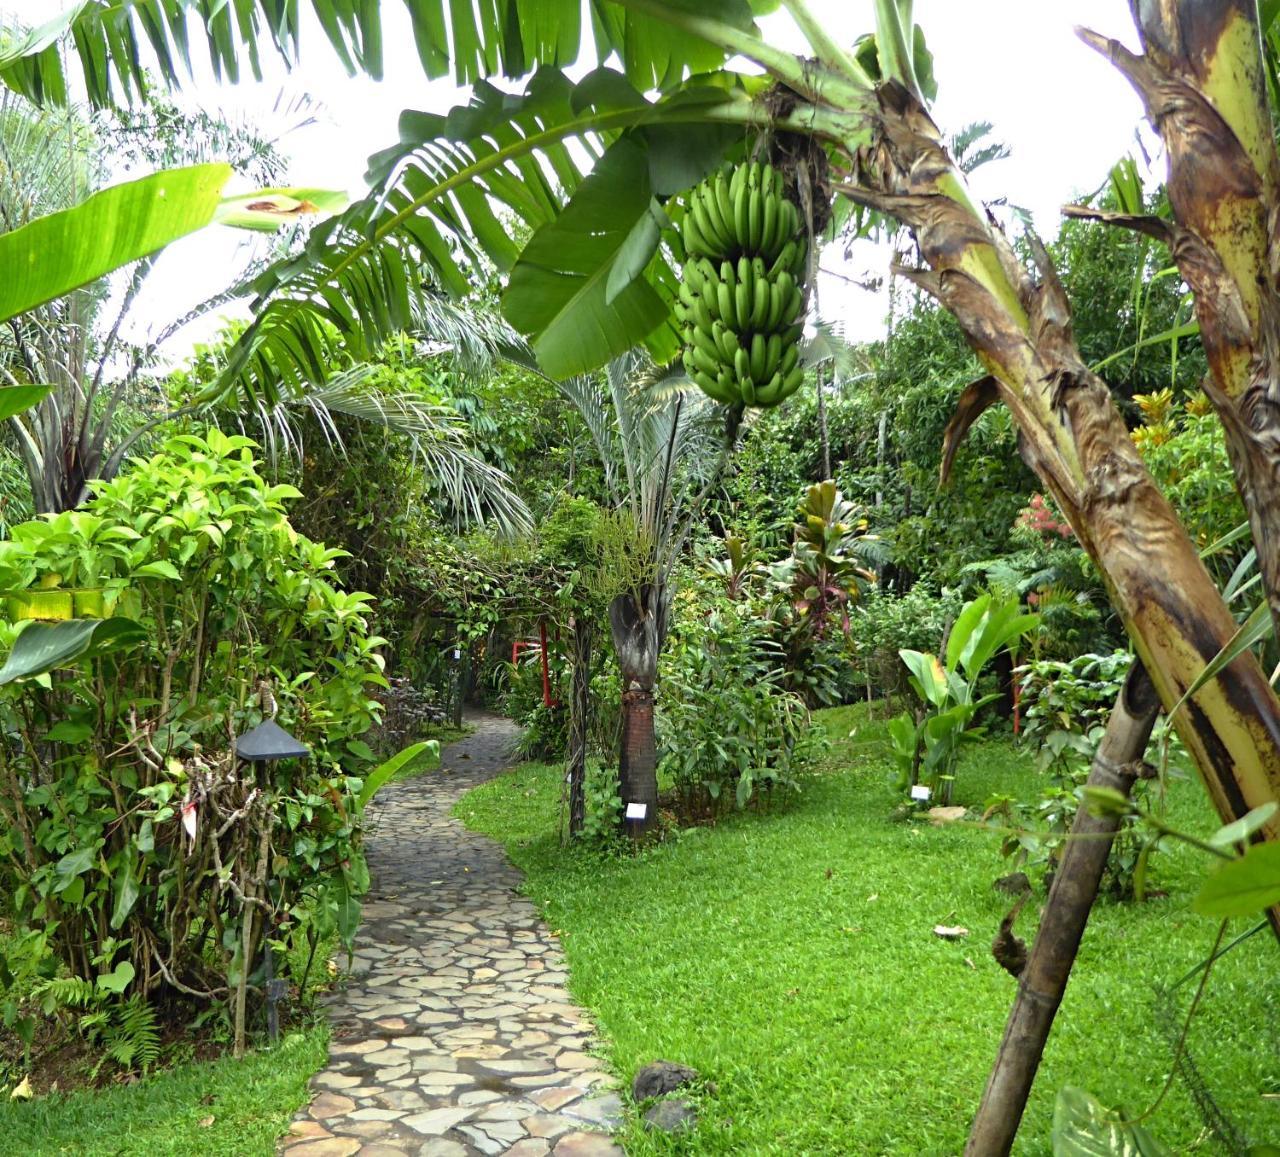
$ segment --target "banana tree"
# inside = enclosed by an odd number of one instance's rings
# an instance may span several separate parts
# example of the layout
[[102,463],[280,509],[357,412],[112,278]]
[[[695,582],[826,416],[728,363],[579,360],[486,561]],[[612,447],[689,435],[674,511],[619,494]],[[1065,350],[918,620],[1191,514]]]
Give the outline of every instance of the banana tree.
[[[1184,530],[1141,462],[1104,381],[1086,367],[1072,336],[1070,305],[1043,247],[1030,237],[1031,265],[1025,264],[974,197],[929,112],[927,84],[909,0],[872,0],[877,26],[872,50],[856,52],[834,40],[805,0],[782,3],[809,44],[803,60],[761,37],[747,0],[599,0],[589,26],[597,60],[618,59],[574,85],[554,69],[577,57],[584,31],[576,0],[497,0],[479,24],[465,0],[422,0],[410,6],[424,67],[470,80],[499,72],[534,75],[518,99],[478,84],[471,104],[445,117],[406,113],[399,145],[373,159],[376,195],[337,224],[303,258],[278,271],[245,343],[246,358],[262,352],[265,329],[301,333],[330,307],[344,325],[385,299],[395,309],[405,296],[384,264],[397,252],[430,266],[442,287],[464,281],[482,254],[509,275],[505,309],[552,375],[582,371],[639,342],[660,356],[673,349],[673,264],[682,259],[676,194],[757,139],[808,188],[902,222],[913,231],[923,266],[899,271],[953,312],[989,374],[964,393],[948,437],[947,466],[968,428],[989,405],[1004,403],[1019,427],[1022,452],[1089,552],[1166,710],[1178,701],[1234,633],[1235,622]],[[1280,179],[1254,0],[1133,0],[1143,55],[1086,33],[1134,81],[1168,147],[1172,220],[1117,219],[1167,241],[1193,291],[1212,373],[1206,388],[1222,420],[1273,615],[1280,606],[1280,492],[1277,255],[1272,223],[1280,217]],[[1197,689],[1173,720],[1225,822],[1280,797],[1280,704],[1254,657],[1243,652]],[[127,87],[145,37],[176,80],[194,0],[143,0],[124,6],[84,2],[67,17],[95,99],[111,100],[113,83]],[[360,0],[314,0],[327,34],[349,66],[380,67],[377,6]],[[56,97],[66,81],[50,39],[55,29],[0,76],[34,94]],[[260,25],[221,10],[208,29],[214,64],[231,73]],[[288,57],[297,47],[296,6],[261,25]],[[508,206],[534,233],[523,251],[494,217],[490,199]],[[1021,1105],[1004,1109],[1004,1135],[985,1134],[973,1152],[1007,1152]],[[579,139],[596,162],[587,177],[564,146]],[[1253,839],[1280,839],[1280,820],[1273,816]],[[728,67],[737,56],[762,68],[763,78]]]

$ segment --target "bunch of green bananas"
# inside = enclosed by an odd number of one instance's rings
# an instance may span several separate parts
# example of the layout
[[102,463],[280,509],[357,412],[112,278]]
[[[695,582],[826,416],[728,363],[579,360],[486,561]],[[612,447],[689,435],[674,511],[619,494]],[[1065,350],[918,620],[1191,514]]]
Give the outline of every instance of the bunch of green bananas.
[[800,219],[796,207],[784,194],[782,177],[770,164],[753,163],[735,166],[726,165],[691,191],[682,227],[686,256],[676,313],[685,341],[684,366],[691,379],[713,399],[727,404],[766,407],[779,404],[799,388],[804,374],[798,360],[806,249],[799,232]]

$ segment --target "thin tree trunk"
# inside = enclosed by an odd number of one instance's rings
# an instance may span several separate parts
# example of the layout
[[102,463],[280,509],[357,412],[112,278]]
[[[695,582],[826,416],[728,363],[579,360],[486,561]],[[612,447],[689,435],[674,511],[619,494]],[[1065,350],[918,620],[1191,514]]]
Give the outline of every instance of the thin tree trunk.
[[636,840],[647,835],[655,823],[657,806],[656,741],[654,726],[654,694],[659,656],[666,634],[670,602],[664,586],[646,586],[637,593],[620,595],[611,602],[609,609],[611,633],[622,676],[622,731],[619,762],[619,787],[623,805],[641,805],[644,813],[624,822],[626,831]]
[[[1119,821],[1116,817],[1097,817],[1081,806],[1077,815],[1007,1022],[1004,1036],[966,1147],[968,1157],[1003,1157],[1011,1149],[1055,1015],[1060,1005],[1105,868]],[[1158,712],[1158,701],[1144,667],[1136,660],[1117,699],[1091,768],[1088,784],[1129,793]]]
[[821,450],[822,473],[819,481],[824,481],[832,478],[832,473],[829,436],[824,396],[823,369],[819,366],[815,378],[816,382],[817,414],[819,426]]
[[573,640],[568,771],[569,789],[569,833],[571,837],[582,833],[585,821],[585,787],[587,744],[590,716],[590,687],[593,640],[593,624],[587,615],[576,615],[572,622]]
[[625,829],[635,840],[644,837],[655,825],[657,809],[657,759],[654,720],[654,695],[652,687],[643,687],[633,683],[622,695],[622,730],[619,775],[620,793],[624,806],[637,805],[644,807],[644,815],[629,820],[624,818]]

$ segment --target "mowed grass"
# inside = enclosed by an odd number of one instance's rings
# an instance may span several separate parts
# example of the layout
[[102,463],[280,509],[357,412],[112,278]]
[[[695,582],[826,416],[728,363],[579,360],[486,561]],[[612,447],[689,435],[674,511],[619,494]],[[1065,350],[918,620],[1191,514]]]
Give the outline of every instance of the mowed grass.
[[137,1083],[39,1098],[31,1101],[0,1100],[0,1153],[5,1156],[73,1154],[79,1157],[191,1157],[266,1157],[274,1152],[276,1138],[287,1129],[292,1113],[306,1101],[309,1076],[322,1066],[327,1055],[328,1027],[318,1024],[287,1035],[275,1049],[252,1052],[239,1062],[228,1055],[212,1062],[192,1062],[161,1071]]
[[[503,841],[565,944],[574,995],[593,1013],[607,1038],[606,1055],[626,1083],[638,1067],[659,1057],[691,1064],[717,1087],[701,1100],[702,1120],[696,1132],[673,1137],[649,1134],[633,1119],[624,1138],[628,1153],[841,1154],[959,1154],[997,1046],[1017,983],[990,958],[989,945],[1009,902],[990,886],[1006,869],[990,831],[894,820],[882,729],[855,707],[817,713],[835,745],[793,805],[688,832],[633,859],[562,852],[557,841],[561,768],[527,764],[469,793],[456,808],[464,822]],[[1172,1046],[1160,1029],[1155,986],[1173,982],[1208,955],[1217,926],[1189,912],[1189,901],[1207,865],[1198,853],[1178,845],[1153,860],[1154,884],[1170,894],[1142,905],[1099,902],[1022,1127],[1017,1153],[1048,1153],[1054,1094],[1064,1084],[1079,1085],[1135,1114],[1156,1099],[1172,1066]],[[1269,932],[1253,937],[1218,963],[1190,1034],[1190,1052],[1210,1094],[1253,1142],[1280,1143],[1280,953]],[[1034,799],[1038,778],[1028,757],[996,741],[971,748],[960,771],[955,801],[977,807],[995,790]],[[1181,1080],[1147,1124],[1166,1145],[1216,1151]],[[1169,791],[1170,819],[1203,833],[1217,827],[1197,782],[1180,780]],[[934,924],[964,925],[971,936],[950,942],[933,935]],[[1030,906],[1019,931],[1029,939],[1038,909]],[[1179,1012],[1191,997],[1191,984],[1178,990]]]

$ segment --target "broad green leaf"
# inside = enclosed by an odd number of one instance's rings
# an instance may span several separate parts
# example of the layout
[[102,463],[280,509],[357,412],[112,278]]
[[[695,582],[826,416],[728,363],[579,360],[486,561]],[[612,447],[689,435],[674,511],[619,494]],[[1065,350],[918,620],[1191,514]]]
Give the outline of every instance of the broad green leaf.
[[[91,103],[99,106],[146,97],[147,47],[167,85],[177,86],[191,76],[190,40],[208,44],[208,62],[216,78],[237,82],[245,68],[261,80],[260,54],[273,48],[290,67],[299,60],[300,3],[258,0],[131,0],[127,3],[82,3],[38,31],[0,60],[0,79],[34,100],[66,102],[67,82],[55,40],[68,29],[75,36],[67,54],[82,76]],[[594,3],[584,30],[581,0],[488,0],[477,7],[472,0],[415,0],[408,8],[421,66],[429,79],[451,71],[460,86],[497,74],[519,79],[539,65],[569,66],[585,51],[599,61],[616,54],[632,82],[645,91],[674,84],[687,74],[711,71],[723,64],[724,51],[651,13],[616,3]],[[360,69],[377,80],[382,76],[382,6],[374,0],[311,0],[311,10],[338,61],[350,74]],[[753,5],[746,0],[668,0],[653,11],[665,8],[751,31]]]
[[213,223],[234,227],[264,231],[275,231],[284,225],[305,221],[312,221],[342,212],[348,205],[349,199],[346,192],[313,188],[269,188],[223,198],[214,214]]
[[6,419],[37,405],[53,391],[54,387],[49,385],[0,386],[0,420]]
[[74,880],[92,867],[97,859],[97,844],[80,848],[63,856],[55,866],[55,876],[58,882],[55,887],[55,892],[63,892]]
[[528,335],[543,371],[555,379],[589,371],[637,345],[668,318],[669,307],[647,281],[633,281],[608,305],[605,293],[611,270],[634,225],[648,213],[651,197],[646,159],[643,150],[626,139],[617,142],[580,186],[559,216],[534,234],[511,273],[503,304],[505,316],[521,332]]
[[396,754],[373,769],[365,776],[357,801],[357,808],[362,811],[380,788],[396,774],[411,767],[420,761],[439,759],[439,743],[433,739],[416,743]]
[[96,980],[97,987],[106,991],[116,994],[122,993],[134,979],[136,973],[133,965],[127,961],[121,961],[115,967],[111,973],[100,974]]
[[360,922],[361,905],[344,872],[340,872],[334,877],[331,887],[332,895],[335,906],[335,917],[337,929],[342,942],[347,949],[351,951]]
[[909,649],[901,649],[898,654],[914,677],[922,698],[934,706],[941,708],[950,700],[950,692],[945,673],[936,656]]
[[132,851],[126,845],[121,855],[121,862],[113,879],[114,904],[110,924],[111,930],[117,930],[123,925],[139,898],[140,888],[133,869]]
[[164,578],[176,582],[181,581],[181,574],[172,562],[165,560],[155,560],[138,567],[134,574],[138,577],[153,577]]
[[1066,1086],[1058,1091],[1051,1134],[1054,1157],[1168,1157],[1168,1150],[1156,1142],[1140,1127],[1126,1123],[1120,1114],[1106,1108],[1091,1095],[1083,1090]]
[[611,268],[606,285],[605,298],[606,305],[612,305],[615,299],[633,282],[642,275],[658,248],[662,228],[670,226],[670,220],[656,199],[651,199],[648,210],[640,216],[625,239]]
[[1265,825],[1280,808],[1280,804],[1272,800],[1253,809],[1243,817],[1222,827],[1210,837],[1208,842],[1214,846],[1225,848],[1246,840]]
[[232,170],[229,165],[213,164],[164,171],[105,189],[74,208],[50,214],[0,236],[0,322],[63,295],[122,266],[158,251],[169,243],[209,224],[219,203],[221,190]]
[[1280,903],[1280,843],[1268,842],[1250,846],[1243,857],[1226,864],[1208,878],[1193,901],[1193,911],[1219,919],[1255,914]]
[[0,685],[43,674],[80,658],[134,645],[145,637],[145,632],[139,624],[127,618],[86,620],[74,619],[54,623],[30,622],[17,637],[9,656],[0,671]]

